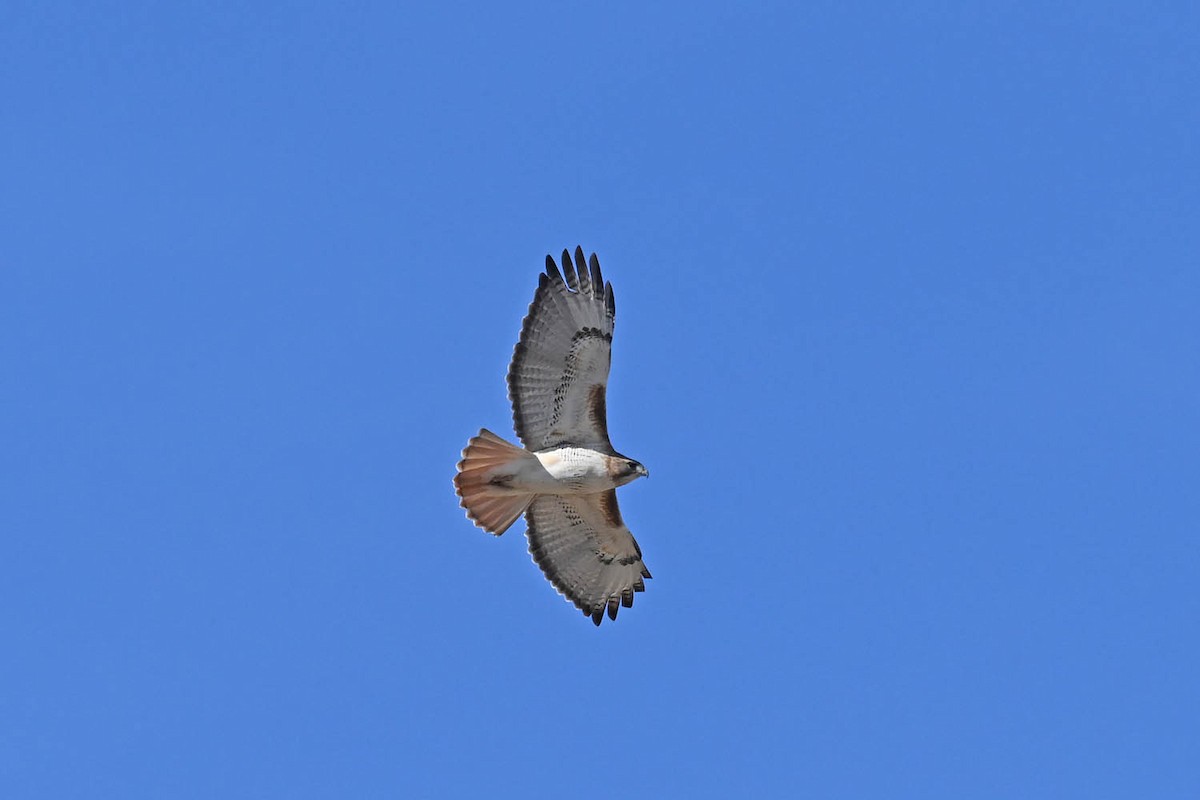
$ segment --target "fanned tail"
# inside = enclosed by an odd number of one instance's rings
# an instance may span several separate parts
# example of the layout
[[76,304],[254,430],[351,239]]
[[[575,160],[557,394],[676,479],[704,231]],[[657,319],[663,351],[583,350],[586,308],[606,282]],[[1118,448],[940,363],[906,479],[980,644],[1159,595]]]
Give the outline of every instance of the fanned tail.
[[463,452],[454,481],[457,493],[468,516],[476,525],[497,536],[503,534],[529,506],[535,495],[515,492],[506,486],[506,479],[515,473],[523,459],[537,460],[533,454],[482,428],[479,434],[471,439]]

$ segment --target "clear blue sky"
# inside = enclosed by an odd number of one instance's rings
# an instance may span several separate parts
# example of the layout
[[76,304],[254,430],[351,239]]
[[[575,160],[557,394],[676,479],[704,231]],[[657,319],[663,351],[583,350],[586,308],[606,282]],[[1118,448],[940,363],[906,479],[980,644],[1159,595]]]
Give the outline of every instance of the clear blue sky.
[[[835,798],[1185,798],[1200,792],[1200,465],[1200,16],[1194,3],[818,4],[390,3],[4,3],[0,17],[0,791],[5,798],[794,797]],[[655,576],[632,610],[598,629],[553,592],[527,556],[522,524],[495,540],[468,524],[450,485],[459,451],[480,426],[512,434],[503,375],[546,253],[577,245],[598,253],[619,302],[609,409],[613,442],[653,474],[621,491],[622,509]]]

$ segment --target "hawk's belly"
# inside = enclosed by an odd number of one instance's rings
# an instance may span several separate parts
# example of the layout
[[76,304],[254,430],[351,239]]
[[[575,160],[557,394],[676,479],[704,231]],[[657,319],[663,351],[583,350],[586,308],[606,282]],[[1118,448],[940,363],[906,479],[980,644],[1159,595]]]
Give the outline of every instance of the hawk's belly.
[[616,484],[609,473],[609,458],[606,454],[584,448],[564,447],[534,454],[543,468],[539,476],[530,476],[537,485],[529,488],[541,493],[560,494],[593,493],[614,489]]

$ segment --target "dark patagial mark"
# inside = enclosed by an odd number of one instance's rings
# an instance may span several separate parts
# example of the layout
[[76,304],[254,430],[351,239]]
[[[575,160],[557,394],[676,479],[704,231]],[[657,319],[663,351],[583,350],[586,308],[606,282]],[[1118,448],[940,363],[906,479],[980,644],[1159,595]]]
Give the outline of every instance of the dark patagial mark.
[[[590,419],[595,429],[605,441],[609,440],[606,418],[606,387],[602,384],[595,384],[589,389],[588,398],[588,411]],[[615,509],[615,493],[614,495],[614,511]]]
[[624,524],[620,514],[617,502],[616,490],[610,490],[600,495],[599,499],[600,503],[600,510],[609,524],[614,527],[622,527]]

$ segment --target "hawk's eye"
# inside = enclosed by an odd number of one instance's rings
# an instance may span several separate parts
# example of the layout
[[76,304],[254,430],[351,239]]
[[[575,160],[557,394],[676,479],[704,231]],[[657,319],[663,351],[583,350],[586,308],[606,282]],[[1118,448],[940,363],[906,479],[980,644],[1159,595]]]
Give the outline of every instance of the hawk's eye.
[[630,461],[627,464],[627,470],[630,472],[637,472],[637,466],[636,462]]

